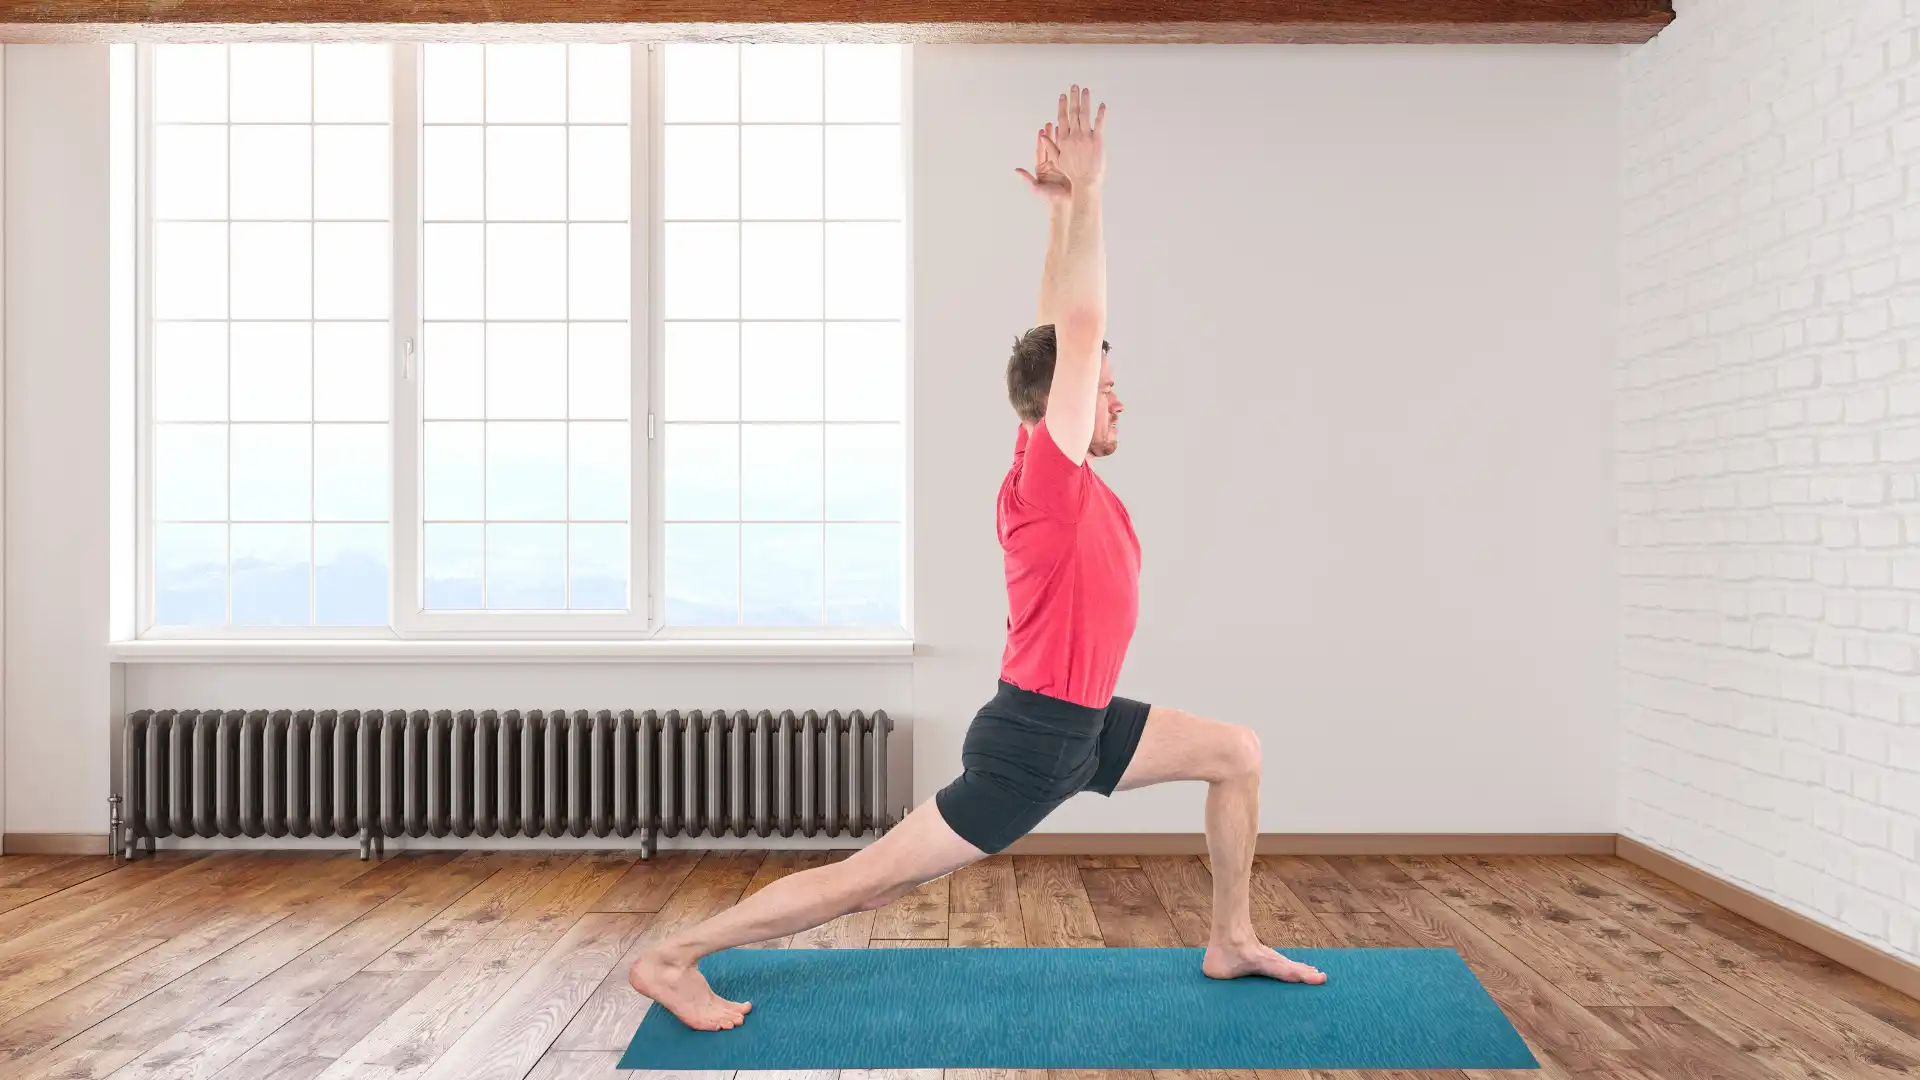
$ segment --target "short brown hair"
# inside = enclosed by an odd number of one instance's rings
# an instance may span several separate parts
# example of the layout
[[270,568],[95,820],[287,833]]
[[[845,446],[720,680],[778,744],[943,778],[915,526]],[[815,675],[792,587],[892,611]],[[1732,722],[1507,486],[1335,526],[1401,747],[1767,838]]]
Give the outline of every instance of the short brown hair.
[[[1035,327],[1016,339],[1007,369],[1008,390],[1010,401],[1021,420],[1027,423],[1038,423],[1045,415],[1057,354],[1056,327],[1048,324]],[[1102,341],[1103,354],[1110,350],[1110,344]]]

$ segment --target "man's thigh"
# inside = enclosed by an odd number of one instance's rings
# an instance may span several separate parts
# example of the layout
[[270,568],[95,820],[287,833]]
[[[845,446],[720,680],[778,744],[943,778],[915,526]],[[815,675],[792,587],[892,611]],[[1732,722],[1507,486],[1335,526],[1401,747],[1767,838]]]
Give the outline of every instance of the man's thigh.
[[1247,729],[1169,707],[1152,705],[1136,751],[1115,789],[1121,791],[1172,781],[1194,780],[1211,781],[1230,775],[1248,749],[1252,739]]

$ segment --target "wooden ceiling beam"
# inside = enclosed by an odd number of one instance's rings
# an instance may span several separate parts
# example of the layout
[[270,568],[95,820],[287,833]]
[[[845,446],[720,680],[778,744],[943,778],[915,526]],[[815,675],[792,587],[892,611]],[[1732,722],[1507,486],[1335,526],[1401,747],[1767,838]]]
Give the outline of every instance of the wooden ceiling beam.
[[687,40],[969,42],[1636,43],[1650,39],[1673,19],[1672,0],[780,0],[368,0],[0,0],[0,40],[244,40],[333,39],[438,40]]

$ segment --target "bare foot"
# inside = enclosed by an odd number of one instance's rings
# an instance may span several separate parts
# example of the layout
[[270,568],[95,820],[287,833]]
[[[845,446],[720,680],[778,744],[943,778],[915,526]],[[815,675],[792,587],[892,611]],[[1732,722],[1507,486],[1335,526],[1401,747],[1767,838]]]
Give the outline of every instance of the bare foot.
[[690,1028],[698,1030],[725,1030],[740,1025],[751,1008],[751,1003],[739,1003],[722,998],[715,993],[696,965],[677,965],[668,963],[651,950],[636,960],[629,971],[629,981],[636,991],[663,1006]]
[[1215,979],[1233,979],[1250,976],[1262,976],[1286,982],[1319,985],[1327,981],[1326,975],[1313,967],[1295,962],[1256,941],[1231,945],[1212,944],[1206,951],[1202,965],[1203,973]]

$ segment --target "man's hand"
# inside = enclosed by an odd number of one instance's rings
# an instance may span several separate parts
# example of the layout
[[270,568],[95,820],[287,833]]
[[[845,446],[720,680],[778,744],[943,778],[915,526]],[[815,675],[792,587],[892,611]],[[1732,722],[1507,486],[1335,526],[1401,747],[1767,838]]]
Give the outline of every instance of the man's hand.
[[1076,86],[1060,98],[1057,120],[1051,137],[1043,136],[1051,145],[1053,163],[1074,187],[1097,185],[1103,179],[1105,162],[1103,129],[1106,109],[1104,103],[1094,112],[1090,90]]
[[1057,208],[1071,200],[1072,185],[1066,174],[1061,172],[1055,159],[1054,125],[1050,122],[1037,133],[1035,153],[1034,171],[1016,168],[1016,173],[1026,180],[1033,190]]

